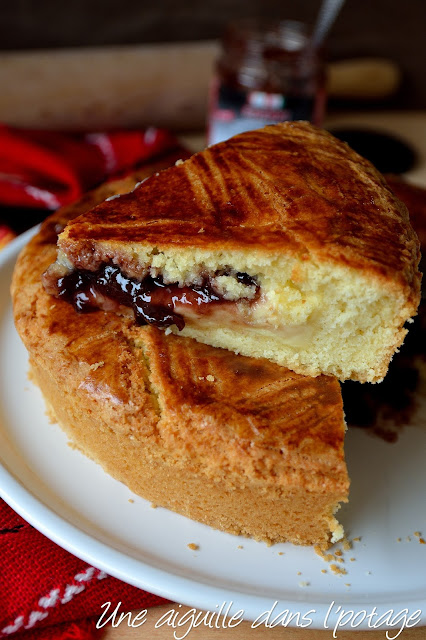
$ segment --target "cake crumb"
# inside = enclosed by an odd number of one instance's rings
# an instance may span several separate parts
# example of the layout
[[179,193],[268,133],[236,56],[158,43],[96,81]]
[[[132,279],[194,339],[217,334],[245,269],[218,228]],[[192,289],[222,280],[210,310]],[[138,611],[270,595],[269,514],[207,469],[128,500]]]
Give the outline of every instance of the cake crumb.
[[135,502],[134,499],[130,498],[128,500],[129,503],[133,504]]
[[426,544],[426,543],[423,537],[422,537],[420,538],[419,539],[419,543],[422,544]]
[[405,540],[407,541],[405,542],[411,542],[411,537],[409,536],[407,536]]
[[333,554],[325,553],[325,552],[319,545],[315,545],[314,548],[315,553],[322,558],[325,562],[330,562],[335,559]]
[[197,551],[195,550],[199,550],[199,545],[195,543],[188,543],[187,547],[192,550]]
[[175,166],[179,166],[183,164],[183,160],[182,159],[178,159],[177,161],[176,159]]
[[397,539],[398,544],[399,543],[403,540],[399,537]]
[[346,588],[347,587],[351,587],[351,583],[345,583]]
[[299,571],[298,570],[297,575],[301,575],[303,574]]
[[280,556],[283,556],[284,554],[284,552],[280,551],[282,552],[278,552],[279,557]]
[[347,573],[346,569],[340,567],[335,564],[330,564],[330,568],[334,574],[339,575],[346,575]]
[[53,410],[50,406],[46,406],[46,409],[44,413],[48,420],[49,424],[55,424],[57,423],[57,419],[55,414],[54,414]]
[[351,549],[352,549],[352,543],[346,538],[344,538],[342,543],[343,547],[344,550],[347,551]]
[[206,380],[210,382],[214,382],[215,380],[214,376],[213,376],[209,374],[209,375],[206,376]]
[[310,584],[309,582],[305,581],[299,581],[299,587],[304,588],[309,586]]
[[359,542],[361,541],[361,537],[355,537],[354,539],[353,537],[353,542]]
[[338,549],[337,551],[336,549],[335,556],[340,557],[344,554],[343,553],[342,551]]
[[350,562],[353,562],[357,560],[353,557],[351,557],[350,560]]
[[327,570],[326,569],[322,569],[321,572],[321,573],[326,574],[327,572]]
[[239,545],[238,544],[237,549],[243,549],[244,548],[243,545]]
[[151,503],[150,506],[152,509],[157,509],[158,505],[154,503]]
[[105,363],[104,361],[100,361],[89,365],[89,369],[93,371],[95,371],[99,368],[105,365]]
[[415,536],[419,538],[421,537],[421,532],[419,531],[415,531],[414,533],[414,537]]
[[204,380],[204,376],[199,376],[198,379],[201,380],[199,381]]

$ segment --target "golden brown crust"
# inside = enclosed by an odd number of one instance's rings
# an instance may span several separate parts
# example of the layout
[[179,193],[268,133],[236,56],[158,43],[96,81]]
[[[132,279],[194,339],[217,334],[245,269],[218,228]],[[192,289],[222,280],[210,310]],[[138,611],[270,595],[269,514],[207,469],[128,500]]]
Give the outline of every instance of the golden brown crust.
[[411,184],[394,175],[386,175],[386,180],[388,184],[397,197],[405,204],[409,212],[410,221],[419,239],[423,255],[426,251],[426,188]]
[[244,133],[195,155],[187,161],[151,177],[133,193],[100,205],[88,214],[72,222],[60,237],[59,244],[72,261],[78,262],[83,253],[90,255],[97,243],[113,241],[115,247],[131,238],[133,243],[156,246],[161,250],[170,247],[197,247],[207,249],[253,249],[275,253],[292,252],[321,261],[328,260],[346,264],[386,280],[387,285],[401,287],[415,310],[419,296],[419,242],[410,225],[406,208],[393,194],[382,177],[371,164],[329,134],[302,121],[271,126],[262,130]]
[[166,430],[161,433],[171,450],[179,451],[196,442],[199,449],[197,456],[207,468],[218,469],[227,467],[254,478],[263,473],[268,465],[275,470],[275,475],[264,479],[275,484],[281,471],[287,473],[289,463],[295,473],[341,471],[343,467],[343,409],[339,385],[334,378],[323,376],[313,378],[301,376],[263,359],[244,358],[224,349],[217,349],[177,336],[165,336],[164,332],[151,328],[143,332],[143,349],[149,356],[149,367],[163,417],[167,416]]
[[[55,257],[52,229],[112,192],[125,191],[135,180],[130,178],[124,182],[104,186],[76,205],[57,212],[43,224],[40,232],[21,253],[15,270],[12,287],[16,327],[29,351],[35,376],[62,425],[76,444],[118,478],[149,499],[217,527],[267,540],[286,540],[307,544],[317,542],[325,544],[335,523],[333,509],[339,501],[347,500],[348,480],[343,452],[344,425],[339,382],[329,377],[305,378],[267,361],[248,358],[200,344],[188,338],[170,336],[152,327],[138,328],[128,319],[99,311],[79,316],[65,301],[52,299],[43,289],[39,276]],[[249,490],[259,497],[265,495],[265,503],[259,510],[255,524],[232,518],[237,494],[240,502]],[[280,504],[291,513],[292,503],[301,510],[299,517],[312,518],[311,527],[298,526],[296,521],[278,526],[266,513],[275,513]],[[182,496],[182,483],[193,492],[204,485],[212,490],[202,504],[194,498],[190,502]],[[229,499],[217,521],[208,510],[228,492]],[[176,482],[168,493],[161,490],[171,473]],[[302,505],[311,511],[304,515]]]

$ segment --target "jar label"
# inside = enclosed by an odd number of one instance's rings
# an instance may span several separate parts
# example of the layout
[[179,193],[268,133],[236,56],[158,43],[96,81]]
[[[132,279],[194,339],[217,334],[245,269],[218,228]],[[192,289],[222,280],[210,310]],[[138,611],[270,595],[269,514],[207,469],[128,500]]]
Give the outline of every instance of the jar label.
[[261,128],[269,124],[274,124],[288,120],[314,120],[315,96],[288,96],[277,93],[272,93],[256,90],[250,91],[221,84],[215,79],[211,88],[210,111],[208,133],[208,144],[215,144],[245,131]]

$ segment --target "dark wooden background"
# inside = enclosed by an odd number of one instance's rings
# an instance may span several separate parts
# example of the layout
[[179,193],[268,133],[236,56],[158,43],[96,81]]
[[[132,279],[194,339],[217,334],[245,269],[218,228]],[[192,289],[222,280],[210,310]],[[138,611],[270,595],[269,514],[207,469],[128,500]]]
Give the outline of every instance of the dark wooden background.
[[[321,0],[149,0],[8,0],[0,0],[0,50],[144,43],[210,39],[218,37],[227,21],[247,16],[300,19],[310,23],[314,22]],[[367,55],[387,57],[399,63],[404,74],[404,84],[392,106],[418,108],[426,108],[426,0],[347,0],[327,44],[329,59]]]

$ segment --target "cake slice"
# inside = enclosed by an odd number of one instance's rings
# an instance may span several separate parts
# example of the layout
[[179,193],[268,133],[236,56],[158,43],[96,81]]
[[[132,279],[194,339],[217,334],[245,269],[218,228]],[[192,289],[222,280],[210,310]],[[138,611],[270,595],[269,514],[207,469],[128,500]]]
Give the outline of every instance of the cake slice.
[[334,514],[341,503],[347,501],[349,483],[343,449],[345,428],[340,387],[335,377],[306,378],[264,359],[247,358],[179,336],[169,335],[153,326],[137,327],[132,319],[98,310],[90,314],[78,314],[64,299],[53,300],[42,287],[41,276],[56,254],[55,231],[76,214],[108,196],[132,187],[132,178],[117,184],[108,184],[77,205],[59,211],[44,223],[40,232],[21,253],[14,272],[12,291],[16,326],[28,350],[34,378],[39,385],[51,411],[75,445],[133,491],[152,502],[216,528],[270,542],[289,541],[298,544],[316,544],[325,547],[343,534]]
[[407,334],[403,324],[415,314],[419,300],[419,247],[404,205],[397,200],[373,166],[329,134],[304,122],[277,124],[258,131],[244,133],[212,147],[143,182],[133,192],[105,202],[71,222],[59,237],[57,262],[45,273],[44,282],[47,291],[72,303],[79,312],[98,308],[132,313],[138,324],[153,324],[205,343],[249,356],[266,358],[304,375],[332,374],[343,380],[378,381],[385,376],[390,359]]

